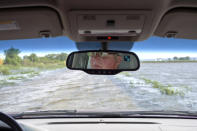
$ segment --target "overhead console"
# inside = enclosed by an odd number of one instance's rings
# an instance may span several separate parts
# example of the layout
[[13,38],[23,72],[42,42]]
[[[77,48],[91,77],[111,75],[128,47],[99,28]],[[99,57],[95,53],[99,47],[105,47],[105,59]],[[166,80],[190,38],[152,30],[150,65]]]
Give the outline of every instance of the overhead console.
[[170,37],[178,38],[193,39],[197,39],[197,28],[196,30],[197,24],[197,9],[189,8],[177,8],[179,9],[174,9],[170,11],[166,14],[165,14],[155,32],[154,35],[163,37],[167,37],[172,38]]
[[140,36],[145,35],[147,28],[144,27],[149,26],[151,25],[147,23],[151,20],[150,11],[144,10],[131,10],[123,11],[119,10],[109,11],[101,11],[89,10],[85,11],[81,10],[82,11],[78,10],[76,11],[70,11],[69,14],[69,20],[71,31],[71,38],[76,41],[137,41]]
[[62,28],[60,20],[57,13],[53,9],[49,8],[43,8],[20,8],[4,9],[0,9],[0,40],[22,39],[29,38],[50,37],[58,36],[62,35]]

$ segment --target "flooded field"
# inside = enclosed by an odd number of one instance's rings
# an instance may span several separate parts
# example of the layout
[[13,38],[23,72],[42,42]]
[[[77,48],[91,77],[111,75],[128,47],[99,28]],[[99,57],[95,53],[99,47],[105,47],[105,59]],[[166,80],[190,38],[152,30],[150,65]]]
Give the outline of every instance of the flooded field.
[[[196,111],[197,109],[197,67],[197,63],[145,63],[141,65],[140,70],[136,72],[132,72],[128,74],[119,75],[115,76],[122,82],[119,82],[119,85],[124,85],[124,90],[133,98],[140,109],[145,110],[190,110]],[[127,84],[122,84],[121,83],[126,81]]]
[[94,110],[197,110],[197,63],[143,63],[139,71],[133,72],[124,72],[114,76],[101,76],[89,75],[80,71],[72,71],[65,68],[63,69],[58,69],[50,71],[45,71],[33,70],[32,72],[24,73],[17,73],[16,75],[0,76],[0,111],[9,112],[18,112],[34,110],[57,110],[61,109]]

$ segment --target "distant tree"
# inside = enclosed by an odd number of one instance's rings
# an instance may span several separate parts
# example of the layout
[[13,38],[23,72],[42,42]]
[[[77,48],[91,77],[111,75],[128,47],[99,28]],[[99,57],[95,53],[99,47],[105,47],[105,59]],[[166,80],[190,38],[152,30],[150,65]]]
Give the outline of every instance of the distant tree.
[[26,56],[28,55],[24,56],[23,57],[23,65],[31,65],[33,64],[34,66],[34,63],[51,64],[58,63],[58,62],[62,62],[66,61],[68,55],[66,53],[56,54],[48,54],[44,56],[40,57],[38,56],[34,53],[30,54],[32,55]]
[[47,59],[54,60],[55,60],[57,56],[57,54],[48,54],[45,56]]
[[55,60],[58,61],[56,60],[61,61],[65,61],[67,58],[67,54],[66,53],[62,53],[60,54],[49,54],[45,56],[46,58],[51,60]]
[[185,57],[181,57],[177,59],[182,60],[187,60],[185,61],[190,60],[190,57],[189,56]]
[[32,53],[29,57],[28,55],[28,59],[32,62],[33,62],[33,63],[38,61],[38,58],[36,54],[34,53]]
[[187,56],[186,55],[185,60],[190,60],[190,58],[191,57]]
[[173,57],[173,60],[178,60],[178,57],[174,56],[176,57]]
[[58,55],[57,54],[57,59],[61,61],[66,61],[67,57],[67,54],[66,53],[62,53]]
[[20,65],[22,61],[20,57],[18,55],[20,54],[20,50],[18,49],[16,49],[12,47],[10,49],[6,50],[4,50],[5,57],[4,64],[16,65]]
[[23,55],[23,60],[26,59],[28,59],[29,56],[25,55],[24,57]]

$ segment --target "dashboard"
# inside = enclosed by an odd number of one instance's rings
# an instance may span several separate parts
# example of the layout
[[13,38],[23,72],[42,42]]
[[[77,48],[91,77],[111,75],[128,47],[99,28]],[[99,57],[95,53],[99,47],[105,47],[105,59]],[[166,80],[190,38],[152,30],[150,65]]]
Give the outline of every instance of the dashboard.
[[164,118],[60,118],[56,119],[56,118],[45,119],[41,118],[43,119],[18,119],[17,122],[22,126],[24,130],[31,131],[66,131],[64,130],[71,131],[197,131],[197,120],[195,119],[178,119],[170,118],[172,119]]

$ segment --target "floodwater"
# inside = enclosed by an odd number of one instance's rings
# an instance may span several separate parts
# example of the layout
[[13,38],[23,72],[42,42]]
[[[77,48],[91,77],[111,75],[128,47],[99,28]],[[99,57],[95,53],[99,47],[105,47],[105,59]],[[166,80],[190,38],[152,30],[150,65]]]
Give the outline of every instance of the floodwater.
[[[49,110],[69,110],[73,109],[80,110],[98,110],[104,111],[115,110],[113,111],[122,110],[182,110],[197,111],[197,63],[143,63],[139,71],[123,73],[113,76],[103,76],[89,75],[81,71],[72,71],[65,68],[51,71],[44,71],[30,78],[24,77],[25,79],[12,80],[13,84],[0,84],[0,111],[7,112],[21,112],[26,111]],[[160,82],[159,83],[164,86],[161,88],[169,88],[165,85],[170,85],[170,88],[183,93],[181,94],[172,94],[171,95],[163,93],[160,88],[153,88],[153,84],[147,82],[143,79]],[[7,76],[0,76],[0,81],[7,80]]]

